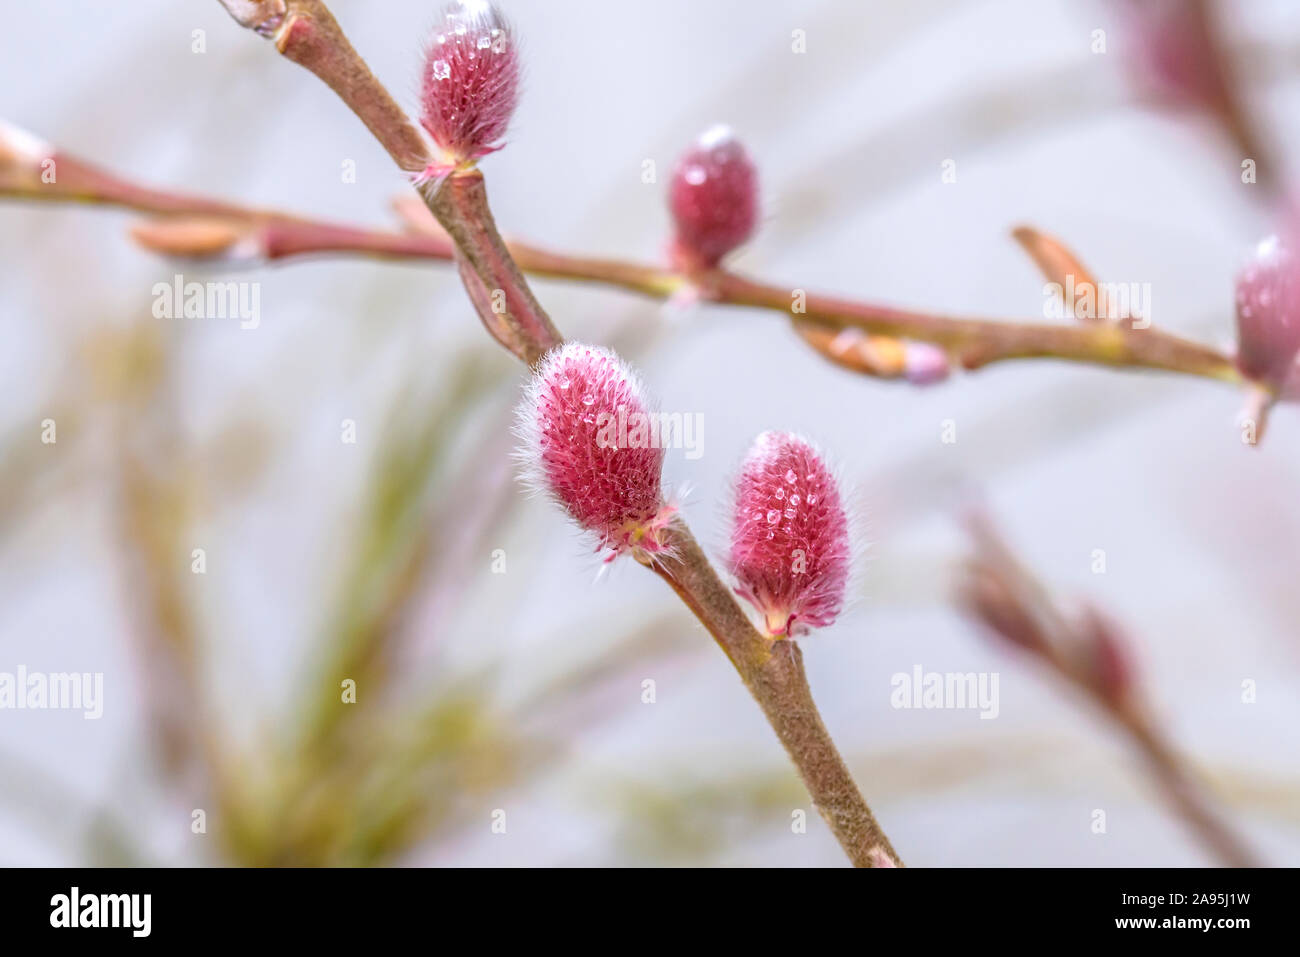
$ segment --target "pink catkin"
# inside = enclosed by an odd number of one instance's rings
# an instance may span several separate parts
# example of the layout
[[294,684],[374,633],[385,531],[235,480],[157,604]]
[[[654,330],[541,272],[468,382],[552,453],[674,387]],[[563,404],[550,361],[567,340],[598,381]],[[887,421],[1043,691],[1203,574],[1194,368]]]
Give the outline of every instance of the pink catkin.
[[461,0],[444,8],[440,25],[428,46],[421,82],[421,124],[431,137],[457,164],[472,161],[499,148],[518,100],[520,66],[518,54],[510,27],[487,0]]
[[1227,99],[1227,81],[1220,70],[1212,24],[1202,8],[1186,0],[1120,0],[1118,5],[1132,39],[1131,62],[1132,72],[1139,83],[1154,93],[1178,104],[1212,110],[1222,109]]
[[848,521],[834,477],[816,449],[803,438],[785,433],[765,432],[758,437],[744,461],[736,481],[729,566],[738,583],[737,592],[751,602],[762,615],[769,634],[779,636],[803,634],[812,627],[825,627],[837,618],[844,600],[852,556]]
[[579,525],[597,535],[610,560],[627,550],[643,561],[666,550],[661,535],[676,509],[666,502],[661,480],[664,449],[649,441],[645,424],[652,410],[637,378],[614,353],[603,348],[570,342],[548,353],[538,369],[519,412],[520,431],[525,441],[524,454],[535,482],[555,498]]
[[717,126],[704,133],[679,160],[674,170],[669,190],[669,206],[675,225],[674,253],[689,265],[713,268],[726,254],[746,241],[752,234],[758,221],[759,205],[757,172],[745,149],[728,128]]
[[1281,389],[1294,374],[1297,355],[1300,350],[1300,264],[1286,242],[1272,237],[1259,244],[1252,259],[1238,276],[1236,287],[1236,313],[1238,337],[1237,363],[1244,375]]

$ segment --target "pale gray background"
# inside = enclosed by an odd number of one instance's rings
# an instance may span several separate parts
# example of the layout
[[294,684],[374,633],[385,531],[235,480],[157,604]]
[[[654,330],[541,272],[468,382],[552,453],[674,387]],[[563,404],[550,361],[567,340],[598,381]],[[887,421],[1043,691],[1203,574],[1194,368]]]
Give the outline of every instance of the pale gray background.
[[[1240,397],[1207,381],[1036,362],[1004,365],[926,391],[871,382],[832,369],[801,347],[777,315],[711,307],[678,315],[621,294],[540,282],[538,292],[568,336],[600,338],[613,322],[666,323],[643,371],[666,407],[705,415],[705,457],[668,456],[668,479],[694,485],[686,513],[704,537],[717,541],[728,472],[755,432],[775,426],[814,434],[858,484],[872,536],[860,602],[838,625],[803,642],[814,691],[830,726],[898,849],[912,865],[1199,864],[1205,859],[1155,798],[1130,749],[1084,704],[976,633],[950,608],[952,572],[964,549],[951,509],[966,485],[983,489],[1014,544],[1061,592],[1093,597],[1138,636],[1141,671],[1174,738],[1202,766],[1253,843],[1271,863],[1300,864],[1297,752],[1300,675],[1300,415],[1279,410],[1263,448],[1243,448],[1233,423]],[[1107,5],[1058,2],[514,1],[503,4],[523,39],[527,81],[507,149],[482,163],[502,229],[562,249],[655,258],[666,240],[663,186],[640,182],[647,157],[665,174],[678,150],[708,124],[725,120],[744,138],[761,168],[766,221],[735,266],[773,281],[942,310],[1033,318],[1042,310],[1041,279],[1007,234],[1025,220],[1065,237],[1105,279],[1153,283],[1155,323],[1213,344],[1231,342],[1232,274],[1268,222],[1238,179],[1237,158],[1208,124],[1146,112],[1132,102],[1115,35],[1105,56],[1088,52],[1092,29],[1118,27]],[[335,529],[347,518],[395,371],[450,339],[483,335],[449,269],[331,261],[263,271],[261,329],[203,321],[183,328],[183,423],[199,437],[237,400],[275,431],[274,467],[253,496],[221,512],[204,536],[211,568],[200,590],[225,718],[240,736],[288,704],[334,562]],[[208,3],[6,2],[0,39],[0,115],[78,154],[146,179],[338,219],[382,223],[401,176],[331,92]],[[53,497],[0,544],[0,667],[106,672],[106,716],[95,724],[75,714],[0,712],[0,750],[26,771],[0,774],[0,864],[79,863],[83,806],[111,806],[162,861],[205,861],[187,814],[153,789],[102,500]],[[614,778],[666,783],[783,762],[775,740],[723,657],[697,632],[701,651],[658,673],[658,704],[643,706],[635,683],[542,783],[511,799],[508,836],[474,828],[416,859],[448,865],[648,862],[609,843],[627,823],[589,797]],[[152,284],[177,270],[129,244],[122,213],[0,205],[0,425],[38,437],[43,398],[63,365],[64,332],[147,315]],[[440,624],[441,643],[466,664],[510,650],[522,666],[507,684],[528,687],[527,662],[562,669],[572,647],[671,603],[661,583],[629,565],[593,588],[594,563],[559,513],[534,501],[506,539],[510,574],[474,578],[474,612]],[[1296,147],[1298,10],[1262,0],[1231,5],[1235,41],[1251,52],[1250,87],[1278,149]],[[380,76],[410,108],[432,3],[337,1],[334,10]],[[931,670],[1000,672],[1001,716],[891,710],[889,677],[918,663]],[[727,863],[838,864],[843,859],[820,820],[794,837],[786,810],[714,859]],[[74,800],[55,834],[26,814],[35,767]],[[347,416],[361,423],[361,444],[340,446],[336,423]],[[1107,810],[1109,834],[1090,833],[1092,809]],[[958,183],[940,184],[940,162],[957,160]],[[1091,574],[1092,549],[1106,549],[1109,573]],[[953,418],[958,444],[940,445],[940,422]],[[808,53],[791,53],[791,30],[807,30]],[[1245,678],[1258,682],[1258,704],[1240,703]],[[358,183],[339,182],[344,159],[357,161]],[[207,53],[191,53],[192,30],[206,30]]]

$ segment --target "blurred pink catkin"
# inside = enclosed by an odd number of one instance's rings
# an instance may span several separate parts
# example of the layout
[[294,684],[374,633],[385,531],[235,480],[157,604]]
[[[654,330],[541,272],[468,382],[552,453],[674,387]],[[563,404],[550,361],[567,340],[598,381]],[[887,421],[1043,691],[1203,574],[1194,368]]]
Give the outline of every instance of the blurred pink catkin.
[[1238,338],[1237,363],[1243,374],[1275,388],[1282,388],[1292,376],[1300,346],[1300,265],[1286,240],[1270,237],[1259,244],[1252,259],[1238,275],[1236,287],[1236,315]]

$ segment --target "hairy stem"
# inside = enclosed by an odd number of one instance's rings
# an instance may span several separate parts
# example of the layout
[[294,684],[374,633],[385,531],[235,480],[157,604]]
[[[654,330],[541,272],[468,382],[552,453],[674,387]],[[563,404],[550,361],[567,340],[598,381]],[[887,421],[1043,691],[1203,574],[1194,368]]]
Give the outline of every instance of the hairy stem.
[[679,595],[727,654],[799,770],[816,807],[856,867],[904,866],[852,779],[821,718],[810,691],[798,645],[792,640],[773,641],[758,632],[714,571],[701,547],[681,521],[669,528],[670,559],[651,567]]
[[430,209],[447,231],[458,252],[458,257],[478,278],[478,289],[466,278],[466,288],[489,330],[504,326],[501,334],[493,331],[494,336],[530,366],[535,365],[545,353],[562,342],[562,337],[532,292],[496,227],[487,200],[483,175],[475,169],[450,175],[440,186],[426,185],[422,193]]

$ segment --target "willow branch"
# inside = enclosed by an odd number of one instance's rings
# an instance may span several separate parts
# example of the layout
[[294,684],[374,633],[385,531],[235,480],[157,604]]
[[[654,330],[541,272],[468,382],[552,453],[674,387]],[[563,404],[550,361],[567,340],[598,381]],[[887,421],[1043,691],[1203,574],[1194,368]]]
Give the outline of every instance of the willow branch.
[[[894,379],[905,371],[901,341],[926,342],[950,352],[967,370],[1010,359],[1042,358],[1183,373],[1236,385],[1244,382],[1230,355],[1154,328],[1131,328],[1099,321],[1080,326],[955,317],[813,293],[797,298],[798,287],[760,283],[729,272],[688,275],[668,267],[608,258],[572,255],[513,240],[498,247],[495,230],[470,235],[480,274],[490,270],[494,285],[482,287],[513,292],[527,285],[497,270],[508,270],[507,259],[532,276],[605,285],[662,301],[691,290],[714,304],[763,308],[789,316],[803,340],[834,362],[870,375]],[[106,204],[160,217],[136,226],[132,234],[143,246],[164,254],[239,264],[325,254],[356,255],[394,260],[456,261],[456,244],[413,196],[427,220],[420,222],[405,203],[400,208],[412,229],[397,231],[345,225],[183,193],[158,190],[124,180],[59,151],[50,150],[60,174],[55,183],[42,183],[35,163],[25,175],[0,163],[0,195],[21,199]],[[1067,248],[1039,232],[1022,226],[1014,234],[1051,281],[1062,281],[1072,269],[1077,283],[1096,282]],[[444,201],[465,198],[486,206],[480,182],[455,177]],[[526,297],[510,304],[521,315],[539,317],[535,300]],[[532,321],[539,342],[550,337],[545,321]],[[866,340],[836,338],[844,329],[861,331]]]
[[[728,654],[792,758],[816,804],[853,863],[860,866],[901,865],[848,772],[814,706],[797,650],[791,644],[771,653],[684,524],[678,523],[671,532],[678,556],[669,564],[655,566],[655,571],[673,587]],[[323,3],[316,0],[222,0],[238,21],[273,37],[280,52],[318,75],[354,110],[403,170],[413,174],[429,165],[428,151],[419,134],[352,47]],[[420,191],[425,202],[454,243],[456,260],[473,273],[466,290],[494,335],[530,365],[562,339],[533,294],[492,221],[480,173],[450,175],[440,190],[431,186]],[[502,292],[505,310],[484,315],[483,304]]]

